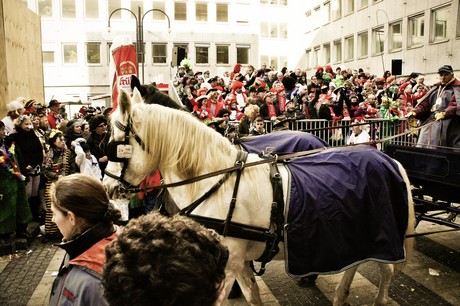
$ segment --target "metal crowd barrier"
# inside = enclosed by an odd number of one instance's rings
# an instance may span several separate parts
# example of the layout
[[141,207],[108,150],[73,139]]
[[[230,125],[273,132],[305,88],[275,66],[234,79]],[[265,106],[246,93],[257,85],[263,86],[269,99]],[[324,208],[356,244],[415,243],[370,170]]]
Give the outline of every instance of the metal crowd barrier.
[[[322,119],[301,119],[303,120],[289,121],[289,129],[296,131],[303,131],[311,133],[333,146],[339,146],[346,145],[349,138],[352,132],[351,120],[330,121]],[[409,131],[409,122],[403,118],[399,120],[377,119],[366,119],[366,125],[364,126],[370,135],[371,139],[377,141]],[[387,140],[381,143],[377,143],[377,147],[381,150],[384,150],[386,144],[391,143],[395,144],[415,145],[416,138],[414,134],[410,134],[399,136],[399,137]],[[273,130],[273,121],[265,121],[265,129],[270,134]],[[236,122],[230,122],[230,124],[239,124]]]

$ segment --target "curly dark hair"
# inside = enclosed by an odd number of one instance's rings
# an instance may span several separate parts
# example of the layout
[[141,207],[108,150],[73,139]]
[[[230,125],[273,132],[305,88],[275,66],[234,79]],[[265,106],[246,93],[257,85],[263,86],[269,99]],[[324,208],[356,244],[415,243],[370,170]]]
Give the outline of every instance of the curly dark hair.
[[228,249],[220,243],[219,235],[186,217],[176,215],[170,218],[155,212],[149,214],[130,221],[125,227],[114,242],[106,248],[106,256],[107,260],[103,270],[102,281],[104,288],[104,295],[111,306],[126,305],[140,305],[177,306],[181,305],[196,306],[213,305],[218,298],[225,278],[225,268],[228,258]]

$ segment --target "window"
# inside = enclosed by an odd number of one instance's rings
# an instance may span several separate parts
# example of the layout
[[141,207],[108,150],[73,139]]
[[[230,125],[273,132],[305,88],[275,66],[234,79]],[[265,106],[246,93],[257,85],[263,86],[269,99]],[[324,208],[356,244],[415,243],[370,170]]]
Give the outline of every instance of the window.
[[334,48],[334,61],[337,63],[342,61],[342,44],[340,40],[336,41],[335,40],[333,44]]
[[181,48],[185,50],[186,58],[188,53],[188,48],[189,48],[188,44],[176,44],[176,43],[172,46],[174,47]]
[[260,60],[261,63],[269,63],[269,56],[267,55],[261,55]]
[[287,25],[286,23],[283,23],[279,24],[279,38],[281,39],[285,39],[289,38],[287,36],[288,34]]
[[261,22],[260,27],[260,37],[263,38],[283,39],[287,39],[288,37],[288,33],[287,24],[285,23],[278,24],[276,23]]
[[[133,13],[137,16],[138,14],[138,9],[140,6],[141,10],[141,14],[145,13],[144,12],[143,7],[143,1],[141,0],[131,0],[131,4],[130,8]],[[131,14],[130,13],[130,18],[133,19],[135,19],[135,16]]]
[[402,48],[402,22],[396,22],[398,23],[394,23],[389,26],[390,36],[389,47],[389,51],[393,51],[398,50]]
[[[108,3],[108,11],[109,17],[110,19],[110,14],[116,10],[116,9],[121,8],[121,0],[109,0]],[[121,19],[121,10],[119,10],[111,16],[111,19]]]
[[247,3],[243,3],[242,1],[236,1],[236,2],[233,9],[237,13],[235,17],[236,23],[239,24],[248,24],[252,19],[253,21],[254,17],[251,6]]
[[269,63],[270,63],[270,67],[272,67],[275,71],[278,70],[279,65],[278,64],[278,58],[276,57],[271,57]]
[[204,22],[208,20],[207,3],[196,3],[196,21],[202,21]]
[[358,0],[358,8],[361,9],[368,6],[368,1],[370,0]]
[[424,21],[425,17],[422,13],[422,15],[412,16],[414,17],[409,17],[408,22],[408,46],[410,47],[419,46],[423,44],[424,36]]
[[442,41],[447,39],[448,23],[448,19],[450,15],[450,6],[446,6],[432,11],[432,17],[431,38],[431,42],[435,42]]
[[310,68],[312,66],[310,66],[311,50],[306,50],[305,63],[306,61],[306,68]]
[[174,19],[178,21],[186,21],[187,19],[187,10],[186,3],[176,2],[174,4]]
[[368,34],[367,32],[363,32],[363,33],[358,34],[358,58],[368,57]]
[[237,63],[246,64],[250,63],[249,62],[249,46],[237,46],[236,50],[237,52]]
[[55,62],[55,60],[54,55],[55,57],[54,51],[44,51],[42,52],[43,62],[45,64],[54,64]]
[[269,38],[269,23],[264,21],[260,23],[260,37],[263,38]]
[[260,4],[270,5],[274,5],[287,6],[287,4],[288,0],[260,0]]
[[458,7],[457,18],[457,23],[456,36],[459,37],[460,37],[460,6]]
[[167,44],[153,43],[152,44],[152,63],[155,64],[166,64],[167,62]]
[[328,1],[324,3],[323,8],[324,21],[327,23],[331,22],[330,21],[331,12],[330,3],[329,1]]
[[63,60],[64,64],[76,64],[78,61],[77,44],[63,44]]
[[76,18],[76,11],[75,0],[62,0],[62,18]]
[[[159,21],[164,20],[166,19],[166,15],[159,11],[153,11],[152,14],[152,19]],[[158,10],[165,12],[165,3],[163,2],[153,2],[152,8]]]
[[313,67],[315,67],[319,66],[320,58],[320,47],[318,46],[313,49]]
[[352,36],[348,36],[350,37],[345,38],[345,61],[350,61],[354,59],[354,37]]
[[99,10],[98,1],[89,0],[85,0],[85,17],[88,19],[99,19]]
[[86,44],[86,63],[89,64],[100,64],[101,62],[100,42],[89,42],[87,43]]
[[52,0],[41,0],[43,1],[38,1],[38,12],[40,16],[45,17],[52,17]]
[[341,0],[331,0],[331,13],[333,20],[336,20],[341,18],[342,14],[342,4]]
[[384,29],[383,27],[379,27],[372,30],[373,38],[373,53],[374,55],[383,53],[384,51],[384,38],[385,40],[384,33]]
[[196,49],[196,63],[199,64],[205,64],[209,63],[209,55],[208,50],[209,52],[209,47],[207,46],[197,46]]
[[216,6],[216,21],[219,22],[228,22],[228,4],[226,3],[217,3]]
[[229,46],[227,45],[216,45],[216,56],[217,64],[229,64]]
[[270,38],[278,38],[279,34],[278,33],[278,24],[274,23],[270,24]]
[[324,64],[328,64],[331,63],[331,51],[330,44],[324,44],[323,47],[323,52],[324,58],[323,60]]
[[346,15],[350,14],[354,12],[354,0],[344,0],[344,15]]
[[280,56],[279,61],[281,67],[288,67],[288,63],[287,58],[286,56]]

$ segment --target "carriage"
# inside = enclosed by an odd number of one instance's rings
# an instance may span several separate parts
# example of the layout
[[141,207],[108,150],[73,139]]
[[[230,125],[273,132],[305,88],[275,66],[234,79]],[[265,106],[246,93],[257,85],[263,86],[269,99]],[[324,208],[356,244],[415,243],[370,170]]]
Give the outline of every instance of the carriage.
[[418,147],[412,143],[399,139],[393,141],[385,146],[385,153],[400,162],[406,170],[413,187],[412,191],[417,223],[421,221],[427,221],[454,228],[455,229],[460,229],[460,225],[454,221],[460,212],[460,149],[443,147],[431,148]]

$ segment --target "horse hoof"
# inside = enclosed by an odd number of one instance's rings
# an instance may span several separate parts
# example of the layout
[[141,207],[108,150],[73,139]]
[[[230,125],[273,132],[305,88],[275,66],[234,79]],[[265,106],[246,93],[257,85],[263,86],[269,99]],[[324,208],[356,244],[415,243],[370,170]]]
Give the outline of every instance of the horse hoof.
[[318,276],[319,275],[310,275],[310,276],[299,278],[301,279],[297,280],[297,285],[300,287],[308,287],[315,286],[315,282]]

